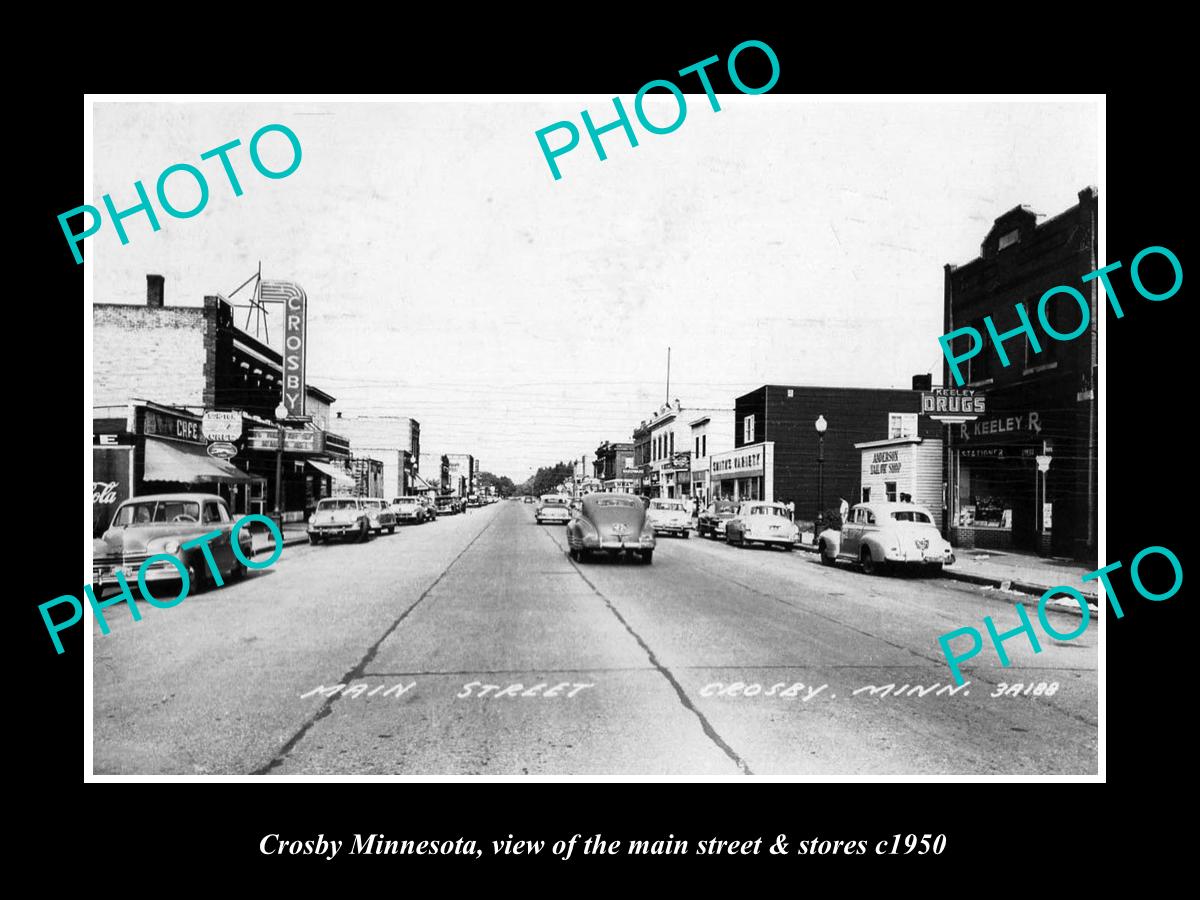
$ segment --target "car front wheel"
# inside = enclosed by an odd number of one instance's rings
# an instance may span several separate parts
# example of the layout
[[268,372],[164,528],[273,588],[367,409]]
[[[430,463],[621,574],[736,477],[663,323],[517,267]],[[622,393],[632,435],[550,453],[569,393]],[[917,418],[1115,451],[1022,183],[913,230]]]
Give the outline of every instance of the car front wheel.
[[653,550],[645,550],[641,551],[640,560],[642,564],[648,565],[652,564],[653,556]]
[[320,536],[312,532],[309,536],[310,544],[314,546],[320,544],[321,540]]

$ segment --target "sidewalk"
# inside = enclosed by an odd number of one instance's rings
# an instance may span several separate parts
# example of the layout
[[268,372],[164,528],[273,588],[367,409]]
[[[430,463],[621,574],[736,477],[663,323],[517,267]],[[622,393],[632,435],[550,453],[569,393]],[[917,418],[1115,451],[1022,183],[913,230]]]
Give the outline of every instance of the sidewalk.
[[[1093,611],[1097,611],[1098,597],[1097,589],[1098,581],[1083,582],[1082,576],[1094,570],[1085,565],[1021,552],[974,549],[955,549],[956,563],[943,568],[943,576],[966,582],[994,588],[1007,592],[1027,594],[1039,597],[1052,587],[1067,586],[1079,591],[1087,600]],[[1078,602],[1068,595],[1049,601],[1048,606],[1082,614]]]
[[[250,526],[254,554],[269,553],[273,548],[273,537],[266,527],[253,522]],[[284,547],[300,543],[307,543],[308,539],[305,522],[287,522],[282,526],[283,542]]]

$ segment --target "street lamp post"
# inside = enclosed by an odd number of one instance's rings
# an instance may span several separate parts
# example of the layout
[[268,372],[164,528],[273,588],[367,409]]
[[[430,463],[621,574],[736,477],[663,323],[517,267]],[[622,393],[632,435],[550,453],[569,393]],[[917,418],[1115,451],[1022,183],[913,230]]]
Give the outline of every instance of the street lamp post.
[[277,421],[277,440],[275,486],[275,502],[274,517],[281,530],[283,526],[282,479],[283,454],[285,431],[285,421],[288,414],[288,408],[281,402],[274,410]]
[[823,415],[819,415],[814,425],[818,438],[818,480],[817,503],[817,513],[814,523],[814,542],[815,544],[823,522],[823,446],[824,436],[828,424]]

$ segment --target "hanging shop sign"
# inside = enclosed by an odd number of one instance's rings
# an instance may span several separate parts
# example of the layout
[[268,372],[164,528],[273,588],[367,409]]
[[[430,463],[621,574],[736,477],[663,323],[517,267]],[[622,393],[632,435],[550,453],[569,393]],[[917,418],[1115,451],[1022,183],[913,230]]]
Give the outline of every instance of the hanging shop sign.
[[204,413],[201,422],[202,433],[206,440],[220,442],[231,442],[240,439],[242,435],[242,413],[238,411],[219,411],[209,410]]
[[219,459],[228,460],[235,458],[237,454],[237,447],[232,443],[228,441],[214,441],[209,443],[206,449],[209,456]]

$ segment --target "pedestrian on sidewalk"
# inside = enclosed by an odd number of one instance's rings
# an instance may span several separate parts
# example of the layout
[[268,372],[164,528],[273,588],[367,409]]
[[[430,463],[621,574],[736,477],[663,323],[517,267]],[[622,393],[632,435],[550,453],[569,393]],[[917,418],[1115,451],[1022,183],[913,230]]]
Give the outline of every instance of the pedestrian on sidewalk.
[[789,500],[786,504],[787,513],[790,521],[794,522],[795,506],[793,501]]

